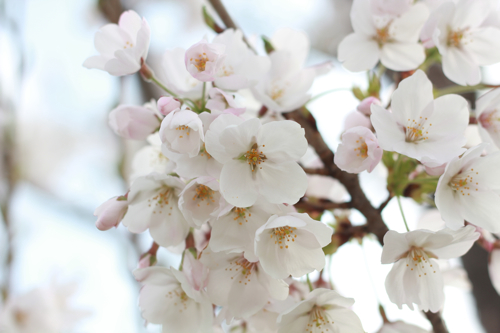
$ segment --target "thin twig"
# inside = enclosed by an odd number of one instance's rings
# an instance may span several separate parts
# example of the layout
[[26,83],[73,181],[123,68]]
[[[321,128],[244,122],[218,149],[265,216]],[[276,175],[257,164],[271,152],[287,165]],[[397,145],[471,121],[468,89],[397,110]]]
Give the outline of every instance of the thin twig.
[[347,209],[352,207],[351,203],[349,202],[338,203],[323,199],[315,200],[307,200],[306,198],[302,198],[299,202],[294,205],[296,208],[303,209],[309,211],[322,212],[326,210],[339,209]]

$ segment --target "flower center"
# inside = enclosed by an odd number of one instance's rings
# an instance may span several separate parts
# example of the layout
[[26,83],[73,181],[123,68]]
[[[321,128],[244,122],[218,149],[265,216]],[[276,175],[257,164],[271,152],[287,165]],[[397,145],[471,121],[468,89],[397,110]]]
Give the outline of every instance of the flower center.
[[381,47],[388,42],[392,41],[391,40],[391,37],[389,31],[390,23],[385,26],[376,30],[376,35],[374,36],[374,40],[378,43],[379,47]]
[[435,257],[433,254],[425,252],[424,249],[417,247],[412,247],[408,253],[406,259],[408,268],[415,273],[419,275],[419,277],[424,277],[432,273],[433,274],[437,272],[428,258]]
[[133,43],[132,43],[128,41],[127,41],[125,45],[123,47],[124,49],[131,48],[134,46]]
[[356,143],[360,144],[358,148],[354,148],[354,151],[358,151],[359,152],[355,155],[364,159],[366,159],[368,156],[368,150],[366,142],[364,141],[362,137],[360,137],[359,140],[356,140]]
[[187,303],[192,300],[187,296],[187,295],[182,289],[180,285],[178,287],[173,290],[168,292],[165,296],[169,299],[174,302],[174,307],[178,307],[180,313],[187,309],[188,305]]
[[[317,305],[314,306],[309,313],[309,321],[306,328],[305,332],[309,333],[318,332],[334,332],[334,330],[332,326],[334,322],[328,319],[330,319],[324,308]],[[332,330],[330,331],[329,328]]]
[[245,286],[249,282],[251,282],[251,276],[252,272],[258,270],[258,262],[250,262],[243,257],[241,257],[236,260],[230,263],[229,267],[225,268],[225,271],[229,271],[234,273],[230,280],[236,279],[240,283],[244,283]]
[[[166,206],[169,206],[169,200],[171,196],[173,193],[173,189],[172,189],[168,187],[163,187],[155,196],[149,199],[148,200],[148,207],[151,207],[153,205],[154,209],[153,214],[159,213],[157,214],[162,214]],[[170,205],[169,210],[173,209]],[[170,211],[167,215],[171,215]]]
[[294,242],[297,236],[296,232],[294,235],[294,230],[297,230],[297,228],[288,226],[282,226],[284,227],[273,228],[271,234],[271,238],[275,237],[275,244],[279,246],[281,250],[282,249],[286,249],[289,247],[286,243],[291,241]]
[[[197,199],[202,202],[206,200],[206,205],[210,205],[210,202],[214,203],[215,201],[213,197],[213,195],[214,191],[205,185],[199,184],[196,188],[196,193],[193,197],[192,199],[193,201]],[[197,206],[200,207],[200,203],[198,203]]]
[[[408,142],[418,143],[418,142],[427,140],[429,136],[425,136],[429,133],[425,128],[425,123],[427,120],[427,118],[423,119],[421,116],[418,123],[414,118],[413,120],[409,118],[407,125],[404,129],[405,133],[405,141]],[[433,125],[429,124],[429,127]]]
[[480,116],[479,119],[480,124],[486,129],[493,132],[498,133],[500,130],[500,117],[499,113],[495,108],[495,110],[483,112]]
[[207,151],[205,147],[205,143],[203,143],[203,145],[200,150],[200,155],[202,156],[206,156],[207,159],[211,159],[212,157]]
[[283,96],[284,92],[284,89],[279,89],[275,87],[273,87],[270,95],[271,99],[275,101],[279,99]]
[[201,53],[203,54],[198,54],[198,57],[196,58],[190,58],[191,63],[196,67],[199,72],[201,72],[205,71],[205,67],[207,62],[209,62],[209,60],[205,53]]
[[226,77],[234,74],[234,70],[233,70],[232,66],[229,66],[229,68],[224,65],[220,70],[219,72],[219,76]]
[[[232,212],[235,214],[234,221],[239,220],[239,225],[241,225],[243,224],[243,220],[246,222],[248,222],[248,220],[246,216],[247,210],[246,208],[240,208],[236,207],[232,209]],[[249,211],[248,213],[248,217],[251,217],[251,213]]]
[[447,46],[452,47],[460,47],[464,42],[463,40],[467,29],[468,28],[456,31],[450,30],[449,30],[447,38]]
[[455,192],[464,196],[466,195],[470,196],[470,192],[471,193],[479,191],[479,183],[473,180],[473,175],[478,175],[478,171],[474,172],[473,168],[464,172],[460,172],[451,179],[448,185],[452,188]]
[[183,125],[179,126],[175,129],[181,132],[179,136],[179,138],[183,138],[184,136],[182,135],[186,134],[188,137],[190,134],[190,127]]
[[[257,144],[254,144],[251,149],[246,152],[242,157],[246,158],[247,162],[251,167],[252,172],[254,171],[256,167],[262,163],[264,163],[267,158],[262,152],[258,150],[258,148]],[[262,146],[265,147],[265,145]],[[262,169],[262,167],[259,168]]]

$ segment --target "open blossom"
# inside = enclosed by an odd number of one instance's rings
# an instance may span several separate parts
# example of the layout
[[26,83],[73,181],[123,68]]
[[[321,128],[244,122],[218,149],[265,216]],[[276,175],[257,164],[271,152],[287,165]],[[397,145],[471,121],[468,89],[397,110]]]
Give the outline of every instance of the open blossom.
[[500,62],[500,29],[486,24],[486,20],[493,10],[488,0],[461,0],[457,2],[449,1],[444,3],[434,11],[422,31],[421,38],[425,43],[427,47],[437,46],[442,58],[443,71],[447,78],[460,85],[477,85],[481,80],[480,66],[489,65]]
[[127,227],[130,232],[137,233],[141,233],[148,229],[153,239],[160,245],[165,247],[169,247],[178,245],[184,241],[189,232],[189,225],[184,218],[178,207],[178,197],[185,185],[179,178],[171,176],[153,173],[147,176],[137,178],[132,185],[128,197],[129,208],[125,216],[122,221],[123,225]]
[[285,112],[292,111],[304,105],[310,98],[308,91],[311,87],[316,76],[327,72],[331,68],[331,64],[327,63],[316,66],[304,68],[304,64],[306,60],[310,47],[310,43],[306,34],[302,32],[289,29],[280,29],[271,37],[271,42],[275,50],[269,56],[271,63],[271,69],[252,90],[254,97],[265,105],[270,111]]
[[307,147],[307,142],[304,136],[304,130],[294,121],[277,121],[262,125],[259,119],[255,118],[245,121],[238,117],[231,114],[222,114],[211,125],[206,134],[206,147],[211,156],[223,164],[220,179],[220,188],[225,200],[236,207],[247,207],[253,205],[260,194],[269,202],[279,204],[283,203],[294,204],[303,196],[307,187],[307,178],[303,170],[295,161],[305,154]]
[[132,171],[129,177],[129,183],[133,183],[133,181],[139,177],[148,175],[153,172],[156,172],[162,174],[168,174],[173,172],[176,166],[174,162],[165,156],[162,152],[162,143],[158,131],[147,138],[148,145],[143,147],[135,153],[132,162]]
[[195,44],[188,49],[185,54],[185,65],[188,72],[196,79],[200,81],[207,82],[214,81],[216,74],[221,68],[225,55],[226,45],[215,43],[208,43],[206,39],[202,39],[201,41]]
[[208,279],[207,288],[207,292],[211,301],[215,304],[221,306],[226,306],[231,316],[239,318],[247,318],[259,311],[267,304],[270,297],[279,300],[283,300],[287,298],[289,291],[288,285],[282,280],[273,278],[265,272],[259,262],[250,262],[244,258],[242,254],[226,254],[222,252],[214,253],[207,249],[201,255],[200,261],[210,269]]
[[225,214],[232,207],[226,203],[219,192],[219,184],[217,180],[211,177],[204,176],[193,180],[184,188],[179,197],[179,207],[187,222],[193,227],[199,228],[205,223],[216,219],[221,214]]
[[480,126],[480,135],[487,141],[492,141],[496,147],[500,149],[500,89],[494,89],[482,96],[476,101],[476,107],[475,111],[476,117]]
[[151,267],[134,270],[134,276],[142,285],[139,298],[139,305],[142,317],[149,322],[162,325],[162,332],[195,333],[208,333],[212,331],[213,315],[212,305],[203,289],[206,285],[206,273],[198,267],[200,263],[194,260],[190,253],[186,251],[183,272],[179,271],[173,268],[157,267]]
[[293,212],[282,216],[276,215],[271,216],[267,222],[256,231],[255,238],[255,253],[259,259],[263,268],[267,273],[276,278],[285,278],[291,275],[295,277],[300,277],[315,270],[319,271],[324,268],[325,262],[325,255],[322,248],[330,243],[333,230],[321,222],[314,220],[306,213],[301,214]]
[[217,44],[221,44],[225,46],[225,50],[224,57],[219,68],[215,73],[215,85],[221,89],[230,90],[237,90],[247,88],[256,84],[260,78],[269,71],[271,64],[268,57],[256,55],[246,44],[243,40],[243,33],[239,30],[235,30],[230,28],[219,34],[214,38],[213,43]]
[[335,164],[342,170],[352,173],[358,173],[366,170],[370,173],[380,161],[382,157],[383,151],[379,146],[377,139],[371,130],[365,127],[358,126],[347,130],[342,136],[342,142],[338,147],[334,159]]
[[459,257],[465,254],[479,237],[479,233],[475,231],[475,227],[469,225],[456,231],[445,229],[435,232],[427,230],[417,230],[405,233],[389,230],[384,237],[384,245],[382,255],[382,264],[394,264],[386,279],[385,286],[390,300],[401,308],[404,303],[413,311],[413,304],[417,305],[422,311],[438,312],[444,303],[443,278],[436,259],[447,259]]
[[109,124],[113,131],[120,136],[128,139],[141,140],[145,139],[160,127],[160,119],[157,114],[155,109],[151,105],[150,103],[146,103],[144,106],[126,105],[121,105],[111,111],[109,115]]
[[167,115],[161,123],[160,134],[161,139],[166,148],[171,151],[176,153],[189,155],[189,157],[195,157],[200,151],[200,147],[201,143],[204,139],[203,124],[201,120],[195,112],[188,110],[174,110]]
[[464,220],[492,232],[500,232],[499,218],[500,214],[500,176],[497,169],[500,164],[500,152],[494,153],[481,157],[485,144],[467,150],[461,157],[457,157],[450,161],[444,173],[439,180],[436,191],[435,198],[436,205],[448,227],[455,229],[464,225]]
[[104,231],[117,226],[120,222],[127,211],[128,206],[127,197],[113,197],[102,204],[95,210],[94,215],[98,217],[96,223],[96,227],[100,230]]
[[465,130],[469,121],[468,105],[465,99],[457,95],[446,95],[433,100],[432,84],[423,71],[418,70],[410,77],[402,81],[392,95],[391,112],[375,104],[371,106],[372,111],[371,120],[376,131],[379,144],[382,149],[389,151],[394,151],[419,160],[425,157],[429,158],[440,164],[447,162],[452,158],[459,155],[464,151],[461,147],[466,143]]
[[372,69],[380,61],[387,68],[398,71],[407,71],[417,68],[425,59],[424,46],[418,43],[420,31],[430,13],[424,4],[409,5],[408,1],[355,0],[351,10],[351,21],[354,32],[346,37],[339,45],[338,52],[338,58],[348,70],[357,72]]
[[280,314],[278,318],[278,333],[296,333],[309,332],[313,333],[320,332],[349,333],[364,333],[365,331],[358,316],[352,310],[348,309],[354,304],[354,299],[341,296],[335,291],[323,288],[319,288],[312,291],[305,299],[289,309]]
[[178,95],[185,98],[198,99],[202,94],[202,89],[203,83],[192,76],[186,68],[185,59],[186,50],[178,47],[165,52],[162,58],[161,69],[156,72],[159,80],[164,83],[166,87]]
[[100,55],[87,58],[83,65],[87,68],[94,68],[106,71],[112,75],[117,76],[121,76],[137,72],[141,67],[143,62],[147,57],[150,40],[150,29],[148,24],[144,18],[142,20],[136,12],[130,10],[121,14],[118,24],[108,24],[103,27],[96,33],[94,42],[96,48]]

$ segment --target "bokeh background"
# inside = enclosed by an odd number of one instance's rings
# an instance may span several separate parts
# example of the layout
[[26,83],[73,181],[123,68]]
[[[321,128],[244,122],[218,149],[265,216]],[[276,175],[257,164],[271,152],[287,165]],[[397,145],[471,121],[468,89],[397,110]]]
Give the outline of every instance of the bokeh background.
[[[123,9],[133,9],[146,18],[151,27],[152,37],[148,62],[155,68],[165,50],[179,46],[187,48],[205,36],[213,35],[203,23],[201,9],[205,2],[197,0],[0,0],[0,205],[4,222],[0,230],[0,275],[5,294],[14,297],[44,286],[74,285],[75,290],[69,301],[70,306],[86,313],[70,332],[110,333],[161,332],[158,326],[144,324],[137,305],[139,287],[130,273],[136,267],[140,254],[146,252],[152,242],[148,234],[132,235],[121,226],[103,233],[95,228],[94,209],[109,198],[126,192],[131,158],[144,143],[123,140],[114,135],[107,124],[107,114],[119,103],[141,104],[161,93],[135,75],[117,79],[102,71],[85,69],[81,63],[94,53],[93,36],[102,25],[117,20]],[[226,8],[253,42],[258,42],[260,35],[271,36],[280,26],[305,30],[311,38],[310,64],[331,60],[336,64],[332,72],[318,79],[312,89],[313,96],[329,89],[348,88],[319,98],[308,105],[318,121],[319,128],[332,150],[337,147],[345,115],[356,107],[358,102],[348,90],[355,84],[366,88],[366,73],[348,73],[335,59],[336,48],[341,39],[351,31],[349,16],[351,0],[225,0]],[[360,317],[367,332],[376,332],[382,323],[378,310],[378,301],[383,304],[390,320],[402,319],[430,330],[429,324],[419,311],[400,310],[387,299],[383,283],[391,265],[380,265],[381,248],[376,241],[367,239],[361,247],[356,241],[342,246],[327,266],[335,286],[344,296],[356,298],[354,309]],[[473,249],[469,269],[482,279],[473,286],[453,273],[446,289],[446,300],[443,316],[452,332],[500,332],[497,323],[500,302],[488,279],[486,268],[487,254],[481,249]],[[387,197],[383,167],[379,167],[371,174],[361,174],[361,182],[375,206]],[[403,202],[411,229],[429,212],[409,199]],[[396,203],[391,201],[383,215],[392,230],[404,231]],[[160,249],[159,264],[178,266],[179,257]],[[482,292],[493,302],[479,312],[472,290]],[[497,69],[491,67],[485,71],[487,81],[494,83]],[[458,272],[462,264],[458,259],[450,263],[453,272]],[[481,326],[479,313],[490,327],[487,331]],[[361,223],[362,217],[353,213],[352,220]],[[385,80],[386,90],[390,94],[390,80]],[[340,187],[335,195],[342,196],[344,192]],[[325,216],[326,221],[333,220],[333,216]],[[490,289],[480,289],[489,283]]]

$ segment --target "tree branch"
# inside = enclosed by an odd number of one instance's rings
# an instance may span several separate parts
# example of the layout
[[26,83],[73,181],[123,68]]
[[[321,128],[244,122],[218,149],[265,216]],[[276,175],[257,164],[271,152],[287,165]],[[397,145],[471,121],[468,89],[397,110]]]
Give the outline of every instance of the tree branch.
[[299,202],[294,205],[294,207],[302,209],[309,211],[319,212],[321,213],[326,210],[337,209],[347,209],[352,207],[351,202],[336,203],[326,199],[310,200],[304,196]]
[[308,174],[313,175],[322,175],[327,176],[329,175],[329,171],[325,168],[310,168],[302,167],[304,171]]

